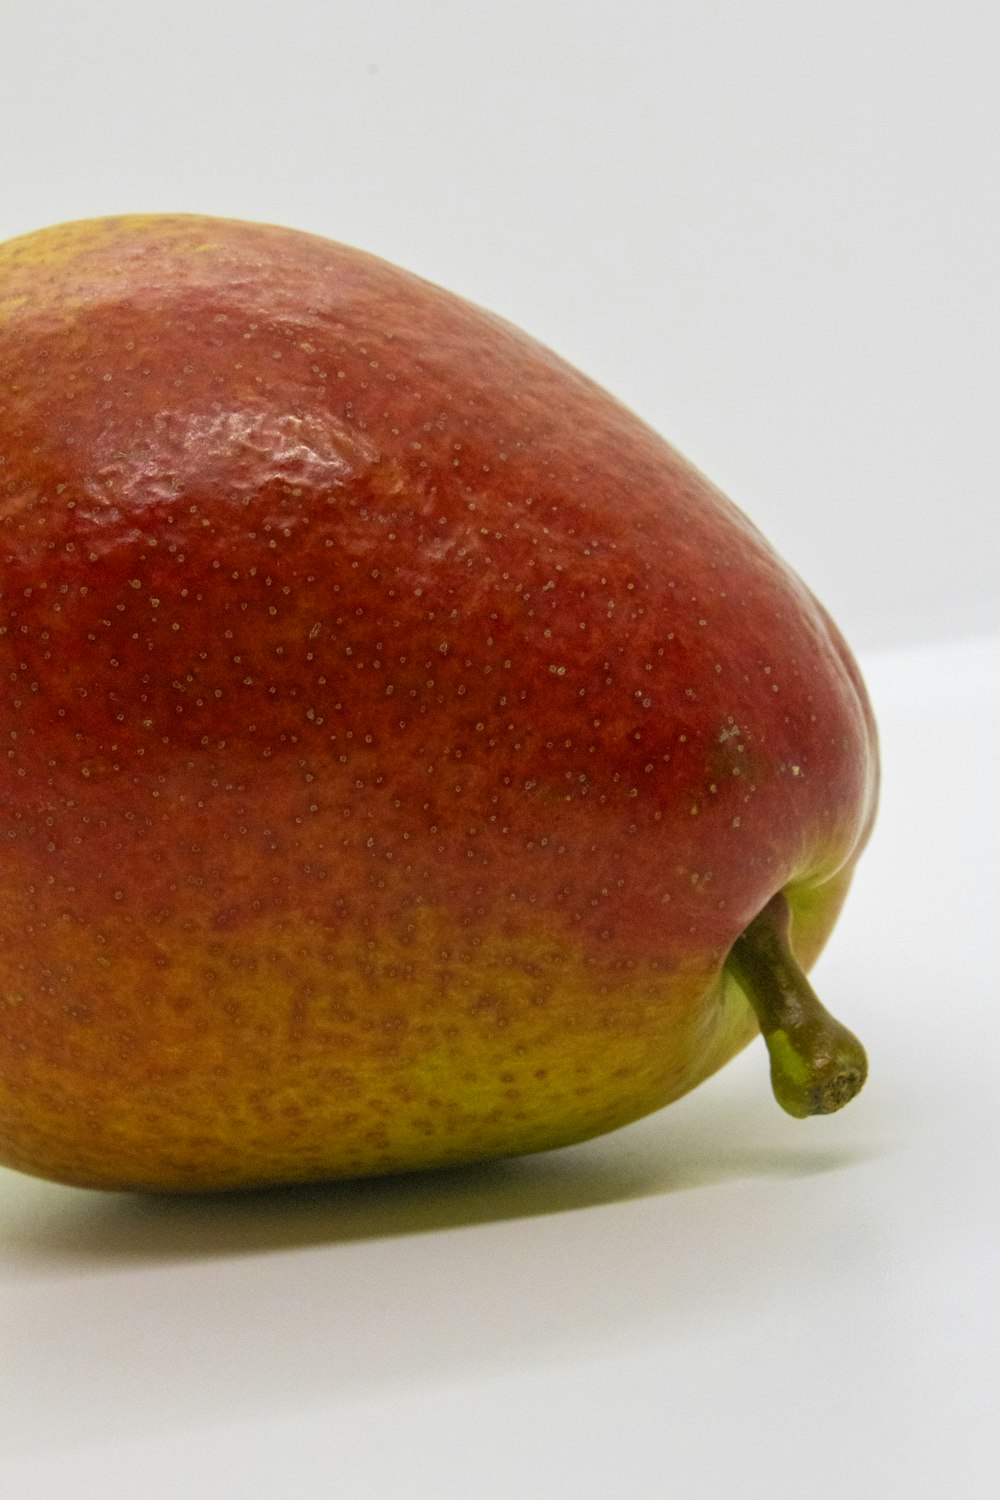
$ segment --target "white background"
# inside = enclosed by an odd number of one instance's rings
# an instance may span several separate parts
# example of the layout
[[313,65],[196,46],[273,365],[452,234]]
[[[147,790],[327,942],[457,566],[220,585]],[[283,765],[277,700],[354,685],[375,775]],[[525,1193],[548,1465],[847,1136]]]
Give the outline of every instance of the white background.
[[816,984],[869,1044],[874,1075],[863,1097],[836,1119],[796,1124],[771,1103],[759,1047],[672,1109],[595,1144],[541,1158],[426,1178],[214,1200],[150,1201],[75,1192],[0,1172],[0,1480],[14,1500],[271,1500],[327,1496],[499,1500],[937,1496],[990,1500],[1000,1491],[1000,1342],[996,948],[1000,627],[1000,105],[1000,14],[993,0],[850,0],[460,3],[456,0],[0,2],[0,239],[76,216],[168,208],[282,222],[364,246],[496,310],[539,336],[630,403],[741,503],[830,606],[862,656],[883,730],[887,785],[880,826]]

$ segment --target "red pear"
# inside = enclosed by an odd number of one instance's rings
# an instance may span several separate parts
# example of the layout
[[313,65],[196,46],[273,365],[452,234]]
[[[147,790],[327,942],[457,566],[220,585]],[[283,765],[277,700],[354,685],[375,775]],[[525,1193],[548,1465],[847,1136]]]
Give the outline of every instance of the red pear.
[[0,1161],[65,1183],[145,1189],[226,1188],[427,1167],[560,1146],[615,1128],[679,1097],[764,1031],[778,1099],[796,1115],[835,1109],[861,1087],[862,1047],[823,1010],[804,977],[832,928],[874,817],[877,771],[874,724],[857,667],[827,614],[742,513],[646,425],[600,388],[506,322],[360,251],[279,227],[168,214],[86,221],[29,234],[0,250]]

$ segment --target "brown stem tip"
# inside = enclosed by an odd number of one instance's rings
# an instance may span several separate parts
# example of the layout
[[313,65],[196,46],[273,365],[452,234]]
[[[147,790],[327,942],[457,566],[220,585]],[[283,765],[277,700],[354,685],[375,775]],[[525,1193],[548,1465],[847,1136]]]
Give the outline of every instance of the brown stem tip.
[[787,1112],[799,1118],[837,1111],[859,1092],[867,1076],[867,1058],[861,1042],[825,1009],[796,960],[790,946],[790,912],[785,896],[779,892],[750,924],[732,948],[727,964],[755,1010],[770,1056],[772,1087],[777,1100]]

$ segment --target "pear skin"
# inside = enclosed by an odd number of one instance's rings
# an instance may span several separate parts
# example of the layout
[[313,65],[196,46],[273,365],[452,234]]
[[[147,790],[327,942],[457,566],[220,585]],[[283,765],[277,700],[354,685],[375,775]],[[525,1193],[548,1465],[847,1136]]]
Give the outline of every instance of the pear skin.
[[0,247],[0,1162],[70,1184],[150,1190],[222,1189],[423,1168],[560,1146],[615,1128],[678,1099],[764,1031],[780,1100],[796,1114],[843,1104],[864,1079],[861,1045],[828,1028],[805,977],[832,929],[875,815],[878,763],[873,717],[856,664],[827,613],[744,515],[656,433],[598,386],[503,320],[354,248],[278,227],[183,215],[148,215],[58,225]]

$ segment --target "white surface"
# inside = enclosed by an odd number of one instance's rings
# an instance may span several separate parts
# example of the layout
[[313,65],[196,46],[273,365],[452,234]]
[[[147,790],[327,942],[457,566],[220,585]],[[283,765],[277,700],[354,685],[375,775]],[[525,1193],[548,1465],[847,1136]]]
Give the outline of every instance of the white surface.
[[[996,951],[1000,617],[998,509],[1000,373],[995,263],[1000,217],[1000,14],[993,0],[844,1],[636,0],[391,0],[87,0],[4,0],[0,25],[0,131],[5,142],[0,238],[75,216],[176,208],[285,222],[364,246],[492,307],[547,341],[638,409],[742,504],[823,597],[866,658],[885,741],[883,817],[817,984],[870,1046],[872,1083],[844,1115],[801,1125],[773,1105],[759,1046],[671,1110],[589,1146],[532,1160],[420,1179],[219,1200],[156,1201],[80,1193],[0,1172],[0,1491],[17,1500],[663,1500],[844,1500],[992,1500],[1000,1490],[1000,1342]],[[933,645],[980,631],[981,644]]]
[[808,579],[858,646],[1000,629],[1000,422],[1000,306],[995,279],[1000,226],[1000,7],[992,0],[571,0],[216,0],[4,0],[0,10],[0,137],[4,142],[0,238],[76,217],[135,210],[179,209],[283,222],[365,247],[493,308],[551,345],[634,407],[736,499]]
[[995,1114],[1000,1015],[995,987],[999,801],[994,751],[1000,732],[999,640],[884,653],[865,662],[885,737],[886,789],[881,821],[841,924],[816,974],[820,991],[869,1044],[873,1075],[863,1095],[839,1116],[805,1123],[788,1120],[771,1100],[759,1043],[693,1095],[646,1121],[583,1147],[491,1167],[411,1179],[220,1199],[151,1200],[70,1190],[0,1172],[0,1475],[14,1500],[311,1500],[607,1500],[697,1496],[701,1500],[833,1500],[904,1495],[911,1500],[992,1500],[1000,1490],[1000,1143]]

